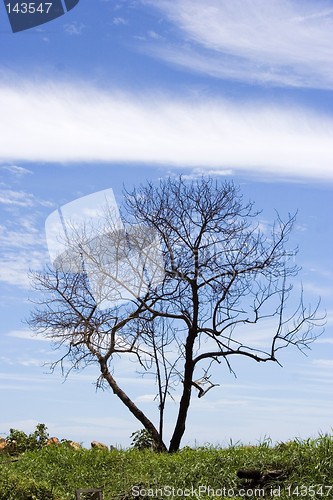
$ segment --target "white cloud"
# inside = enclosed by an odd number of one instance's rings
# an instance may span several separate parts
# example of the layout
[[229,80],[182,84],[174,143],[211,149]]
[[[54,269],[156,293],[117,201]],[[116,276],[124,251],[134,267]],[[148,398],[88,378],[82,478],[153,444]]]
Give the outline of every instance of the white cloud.
[[40,367],[44,366],[44,361],[39,360],[41,359],[38,359],[31,357],[29,358],[21,358],[17,360],[17,364],[27,367],[33,366]]
[[16,338],[22,340],[26,340],[41,341],[50,343],[50,340],[46,338],[41,335],[37,335],[35,334],[30,330],[12,330],[6,334],[7,337]]
[[125,19],[121,17],[114,17],[112,22],[113,22],[114,25],[124,25],[128,24],[128,21]]
[[[195,168],[190,174],[186,174],[182,175],[183,179],[188,180],[192,180],[197,179],[203,176],[203,175],[210,176],[216,176],[227,177],[233,175],[233,171],[230,169],[222,169],[214,168],[216,169],[211,169]],[[174,174],[170,174],[170,176],[176,176],[176,174],[172,173]]]
[[[54,82],[49,84],[13,85],[0,87],[0,105],[2,111],[0,157],[4,161],[79,162],[97,161],[118,163],[125,162],[164,164],[168,166],[194,167],[223,170],[241,169],[264,174],[272,173],[284,177],[296,177],[318,179],[333,179],[333,174],[333,119],[325,115],[303,108],[288,106],[278,108],[261,102],[234,104],[221,100],[207,100],[195,98],[172,99],[168,97],[149,95],[128,95],[115,92],[103,92],[93,88],[82,88],[79,84],[67,85]],[[23,193],[12,197],[3,195],[3,202],[34,203],[31,198],[24,199]],[[20,148],[17,147],[17,137],[20,137]]]
[[6,245],[6,247],[11,247],[11,249],[15,248],[19,248],[31,246],[36,246],[36,237],[38,233],[37,231],[19,230],[12,230],[4,226],[0,226],[0,243],[3,249]]
[[316,366],[320,368],[329,368],[329,369],[333,368],[333,360],[331,359],[314,359],[312,363]]
[[8,284],[28,288],[32,286],[29,278],[29,270],[37,270],[42,268],[45,263],[49,261],[48,255],[46,251],[33,250],[23,249],[22,251],[10,252],[10,251],[2,253],[0,257],[0,281],[4,282]]
[[0,167],[0,170],[4,170],[9,172],[15,176],[18,177],[22,177],[23,175],[32,174],[32,171],[23,167],[15,165],[11,165],[7,166],[4,166]]
[[38,200],[33,194],[22,191],[17,191],[10,189],[0,189],[0,204],[12,206],[27,207],[32,207],[38,205],[48,206],[52,206],[52,203],[42,200]]
[[0,189],[0,204],[7,205],[13,205],[17,206],[30,207],[35,204],[33,195],[22,191],[16,191],[8,189]]
[[304,282],[303,285],[305,291],[312,293],[320,297],[331,297],[332,293],[332,286],[330,285],[324,285],[307,282]]
[[140,396],[135,399],[135,403],[147,403],[156,402],[156,394],[145,394]]
[[161,35],[160,35],[154,31],[153,30],[149,30],[148,33],[147,33],[149,37],[153,39],[158,40],[162,38]]
[[22,211],[26,212],[21,218],[17,213],[15,218],[11,213],[9,219],[4,221],[0,226],[0,281],[5,282],[11,285],[15,285],[23,287],[27,287],[31,286],[28,274],[30,270],[34,270],[41,269],[45,263],[49,263],[49,258],[44,237],[40,234],[40,230],[37,225],[38,217],[36,214],[28,214],[26,209],[39,204],[40,202],[32,196],[25,192],[28,205],[24,205],[24,197],[19,198],[23,203],[17,207],[18,212]]
[[331,2],[308,0],[301,2],[294,0],[207,0],[203,2],[199,0],[143,0],[143,2],[161,10],[180,29],[181,41],[177,44],[149,46],[144,48],[173,63],[185,66],[197,71],[224,78],[257,82],[265,84],[285,85],[304,87],[333,88],[333,8]]
[[317,338],[316,343],[321,344],[329,344],[333,345],[333,337],[323,337],[318,339]]
[[82,23],[72,22],[74,23],[69,24],[65,24],[64,27],[65,32],[70,35],[81,35],[83,31],[86,26]]

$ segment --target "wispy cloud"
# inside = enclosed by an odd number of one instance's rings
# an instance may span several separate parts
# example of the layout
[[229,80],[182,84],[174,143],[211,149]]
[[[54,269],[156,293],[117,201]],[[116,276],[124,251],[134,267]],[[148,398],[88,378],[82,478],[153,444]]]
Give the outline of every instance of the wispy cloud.
[[50,340],[42,336],[43,335],[38,335],[34,334],[31,330],[12,330],[6,334],[7,337],[16,338],[16,339],[34,341],[41,341],[50,343]]
[[[4,218],[2,213],[2,222],[0,225],[0,281],[16,286],[27,287],[31,286],[28,274],[30,270],[41,269],[45,263],[49,262],[49,257],[47,251],[46,242],[40,231],[40,220],[44,215],[36,213],[36,206],[44,205],[50,206],[49,202],[39,200],[28,193],[21,197],[22,192],[17,192],[20,196],[15,198],[8,194],[9,190],[7,192],[9,204],[3,205],[8,212]],[[19,203],[10,204],[11,199],[19,201]]]
[[308,392],[313,391],[317,394],[332,393],[333,389],[333,370],[332,372],[333,362],[331,359],[319,358],[321,359],[314,359],[307,365],[304,364],[299,366],[294,371],[296,378],[298,391],[302,379],[306,384],[306,388]]
[[113,22],[114,25],[124,25],[128,24],[128,21],[125,19],[121,17],[114,17],[112,22]]
[[[47,377],[44,375],[36,376],[30,375],[26,369],[24,374],[19,375],[12,373],[8,371],[5,373],[0,373],[0,386],[1,390],[18,391],[44,391],[50,389],[50,384],[59,384],[59,380],[54,377]],[[1,363],[18,367],[20,363],[13,363],[7,362],[6,358],[0,357]],[[29,368],[32,368],[31,364]]]
[[25,175],[30,174],[32,174],[32,171],[23,167],[15,165],[11,165],[7,166],[4,166],[0,167],[0,170],[4,170],[9,172],[15,176],[20,178]]
[[208,0],[204,2],[200,0],[143,0],[143,2],[161,10],[179,29],[179,43],[172,42],[146,46],[146,50],[173,63],[218,77],[250,81],[263,84],[286,85],[298,87],[333,88],[333,11],[332,4],[321,0],[299,2],[295,0],[232,0]]
[[329,344],[333,345],[333,337],[323,337],[318,339],[315,341],[319,344]]
[[319,367],[320,368],[327,368],[332,369],[333,367],[333,360],[331,359],[317,359],[312,361],[314,365]]
[[37,244],[45,244],[45,240],[41,237],[40,232],[29,217],[25,217],[18,221],[8,221],[0,225],[0,243],[2,251],[6,248],[11,250],[19,248],[20,249],[30,247],[36,247]]
[[314,293],[316,295],[322,297],[331,297],[332,293],[332,287],[329,283],[329,285],[319,284],[308,282],[304,282],[304,289],[308,292]]
[[[197,179],[203,176],[203,175],[208,176],[227,177],[233,175],[233,171],[230,169],[217,169],[219,168],[213,169],[195,168],[191,173],[182,175],[183,179],[188,180],[192,180]],[[172,173],[168,174],[171,176],[175,176],[178,174]]]
[[136,403],[149,403],[156,402],[156,394],[146,394],[138,396],[135,400]]
[[53,206],[50,202],[43,200],[38,200],[33,194],[22,191],[18,191],[10,189],[0,189],[0,204],[4,205],[24,207],[32,207],[38,205],[49,206]]
[[149,30],[147,33],[148,37],[150,37],[152,39],[159,40],[163,37],[156,32],[152,30]]
[[4,282],[8,284],[28,288],[32,286],[29,278],[29,271],[30,269],[34,270],[41,269],[46,262],[48,262],[48,255],[46,249],[45,252],[36,250],[34,251],[22,250],[21,252],[17,252],[14,254],[11,252],[4,252],[0,257],[0,281]]
[[71,35],[81,35],[83,31],[86,26],[82,23],[72,22],[74,23],[66,24],[64,26],[64,30],[66,34]]
[[[195,97],[186,97],[178,100],[159,95],[128,95],[118,92],[103,92],[93,87],[71,86],[54,82],[49,84],[13,85],[0,87],[0,103],[2,111],[0,157],[5,161],[84,162],[96,161],[117,163],[126,162],[163,164],[167,166],[191,167],[224,170],[236,169],[256,172],[260,174],[276,174],[282,177],[296,177],[318,179],[333,179],[333,151],[332,147],[333,119],[326,115],[307,109],[290,106],[278,107],[260,102],[235,104],[220,100],[211,100]],[[23,193],[4,193],[2,199],[4,203],[33,204],[32,197],[25,198]],[[21,137],[19,149],[15,139]]]

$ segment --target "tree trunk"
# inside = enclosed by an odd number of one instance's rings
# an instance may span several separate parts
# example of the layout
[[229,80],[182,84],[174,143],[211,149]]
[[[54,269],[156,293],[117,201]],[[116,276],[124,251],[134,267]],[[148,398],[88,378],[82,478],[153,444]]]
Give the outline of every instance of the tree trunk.
[[141,422],[145,429],[147,429],[151,434],[153,438],[156,445],[157,451],[167,451],[167,449],[161,438],[159,433],[153,424],[145,415],[118,385],[113,377],[110,372],[105,361],[100,360],[100,364],[101,372],[103,377],[108,383],[113,391],[120,399],[134,416]]
[[180,444],[185,431],[185,426],[188,410],[190,405],[192,384],[194,367],[193,360],[193,347],[196,335],[196,333],[190,332],[188,336],[185,348],[186,358],[184,371],[183,392],[180,403],[177,421],[175,426],[173,435],[170,442],[169,452],[171,453],[179,450]]

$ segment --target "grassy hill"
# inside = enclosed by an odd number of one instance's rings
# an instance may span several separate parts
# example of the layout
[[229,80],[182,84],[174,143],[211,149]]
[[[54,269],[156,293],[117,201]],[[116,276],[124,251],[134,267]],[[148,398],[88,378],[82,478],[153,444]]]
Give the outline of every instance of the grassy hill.
[[[202,498],[231,498],[235,499],[250,498],[333,498],[333,462],[333,436],[325,436],[301,441],[297,440],[271,447],[268,441],[255,447],[238,445],[223,449],[205,447],[194,449],[186,448],[174,454],[157,454],[150,450],[73,450],[64,445],[44,446],[40,449],[25,452],[13,457],[5,453],[0,454],[0,500],[75,500],[76,489],[102,487],[104,500],[118,499],[122,500],[150,498]],[[270,478],[261,485],[256,486],[249,480],[237,478],[237,472],[241,469],[262,471],[281,471],[282,475],[277,478]]]

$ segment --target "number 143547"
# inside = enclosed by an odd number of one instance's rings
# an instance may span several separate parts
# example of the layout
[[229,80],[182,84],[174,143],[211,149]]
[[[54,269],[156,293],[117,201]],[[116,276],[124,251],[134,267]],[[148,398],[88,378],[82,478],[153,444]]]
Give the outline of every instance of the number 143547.
[[16,13],[19,14],[48,14],[52,6],[52,2],[24,2],[20,3],[18,2],[14,4],[10,3],[6,4],[8,14]]

